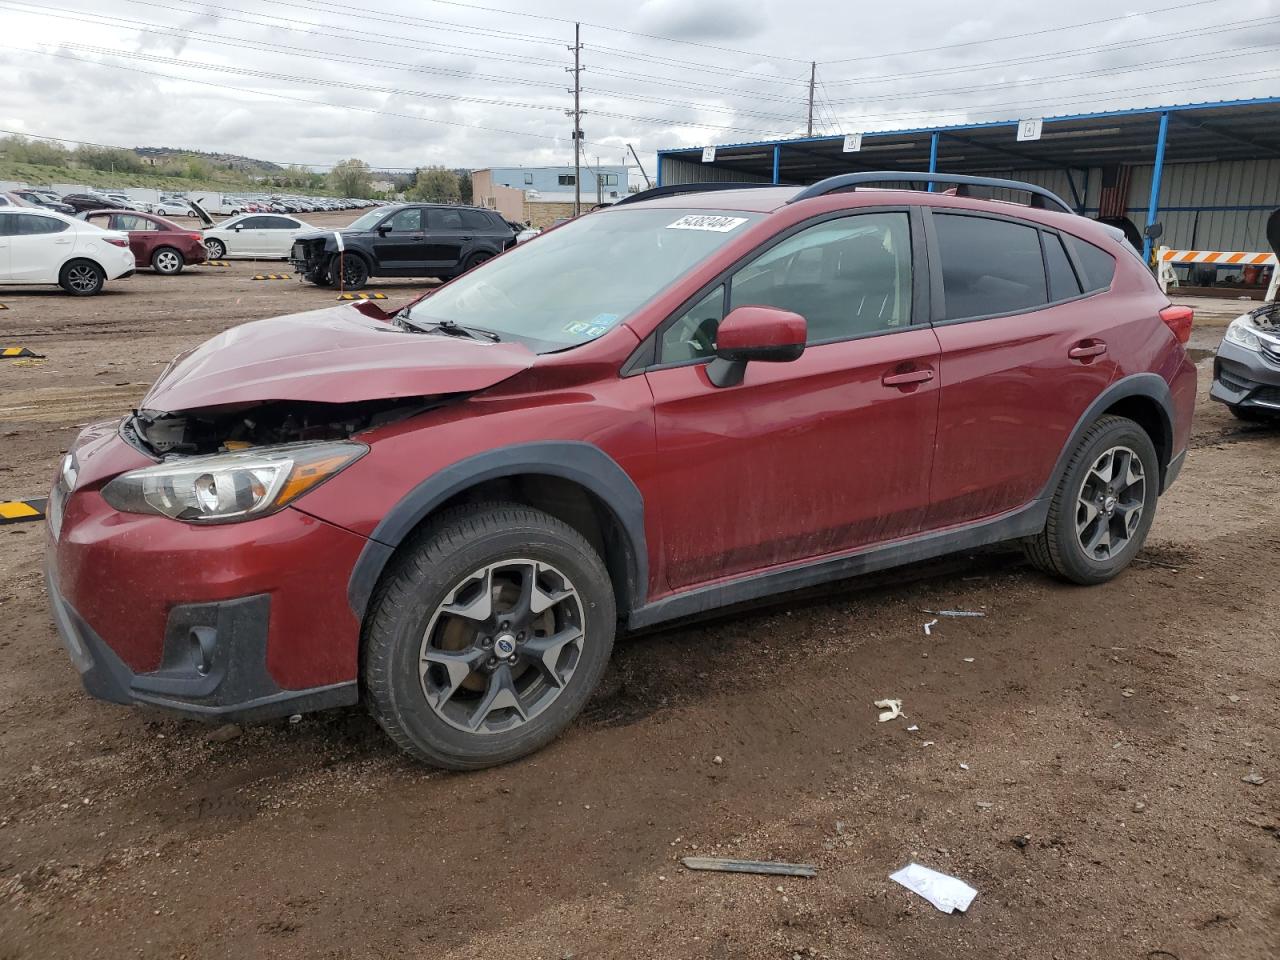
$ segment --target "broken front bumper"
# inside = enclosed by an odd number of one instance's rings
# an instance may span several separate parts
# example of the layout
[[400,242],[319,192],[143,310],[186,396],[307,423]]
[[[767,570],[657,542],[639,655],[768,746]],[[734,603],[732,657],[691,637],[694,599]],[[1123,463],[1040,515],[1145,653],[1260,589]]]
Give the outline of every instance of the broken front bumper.
[[1219,348],[1214,364],[1214,377],[1210,392],[1212,398],[1234,407],[1249,408],[1280,415],[1280,354],[1273,354],[1268,350],[1255,351],[1224,340]]

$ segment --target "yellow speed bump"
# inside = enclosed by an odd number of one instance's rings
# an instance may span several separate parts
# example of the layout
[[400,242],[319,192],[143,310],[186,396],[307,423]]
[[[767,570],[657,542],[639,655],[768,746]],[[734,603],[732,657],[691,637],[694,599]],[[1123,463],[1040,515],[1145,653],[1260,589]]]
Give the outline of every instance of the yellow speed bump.
[[2,347],[0,350],[0,359],[39,358],[43,358],[43,355],[38,354],[25,347]]
[[7,305],[0,303],[0,310],[5,310],[9,309]]
[[5,525],[24,522],[37,521],[44,518],[47,498],[39,498],[34,500],[16,501],[0,501],[0,525]]
[[384,300],[388,297],[383,293],[375,292],[373,293],[345,293],[341,294],[336,298],[340,301],[373,300]]
[[291,279],[291,274],[259,274],[252,277],[253,280],[287,280]]
[[223,260],[206,260],[202,265],[216,267],[228,267],[231,265],[229,261]]

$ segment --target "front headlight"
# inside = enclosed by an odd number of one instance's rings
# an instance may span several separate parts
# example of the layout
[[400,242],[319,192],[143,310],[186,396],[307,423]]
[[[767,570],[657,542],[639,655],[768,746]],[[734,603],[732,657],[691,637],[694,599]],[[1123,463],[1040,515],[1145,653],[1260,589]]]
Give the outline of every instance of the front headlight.
[[292,444],[175,460],[120,475],[103,487],[102,496],[114,508],[123,512],[162,515],[189,522],[219,523],[243,521],[273,513],[355,462],[369,450],[361,443],[344,441]]
[[1261,350],[1261,341],[1256,332],[1251,315],[1245,314],[1232,321],[1227,328],[1224,340],[1249,350],[1256,351]]

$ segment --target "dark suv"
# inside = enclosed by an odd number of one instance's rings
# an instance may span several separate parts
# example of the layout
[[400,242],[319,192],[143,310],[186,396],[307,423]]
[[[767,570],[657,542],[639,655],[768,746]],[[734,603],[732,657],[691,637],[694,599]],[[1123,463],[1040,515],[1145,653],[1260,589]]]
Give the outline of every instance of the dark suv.
[[789,590],[1000,541],[1021,542],[1035,567],[1071,583],[1101,584],[1120,574],[1140,549],[1188,447],[1197,374],[1184,349],[1192,311],[1173,306],[1120,232],[1076,215],[1044,188],[1010,181],[963,181],[1031,193],[1032,205],[921,191],[869,189],[873,183],[959,179],[883,172],[845,175],[807,187],[658,188],[573,220],[389,314],[371,300],[236,326],[174,361],[130,416],[85,428],[64,460],[49,500],[49,588],[59,629],[89,692],[112,702],[153,704],[204,718],[280,716],[363,701],[397,745],[421,759],[462,770],[510,760],[544,745],[574,718],[604,673],[618,628],[636,629]]
[[290,257],[293,268],[307,280],[318,285],[340,285],[346,290],[359,290],[372,277],[451,278],[474,267],[515,244],[515,231],[498,213],[483,208],[428,204],[408,204],[372,209],[341,231],[341,245],[334,231],[318,232],[297,237]]

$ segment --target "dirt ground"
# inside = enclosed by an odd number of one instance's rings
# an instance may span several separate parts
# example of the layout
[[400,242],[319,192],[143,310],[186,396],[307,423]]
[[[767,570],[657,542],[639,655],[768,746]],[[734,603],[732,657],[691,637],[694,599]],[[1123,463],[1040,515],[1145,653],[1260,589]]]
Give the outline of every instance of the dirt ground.
[[[0,527],[0,960],[74,958],[701,958],[1138,958],[1164,960],[1280,957],[1280,505],[1280,430],[1238,424],[1202,393],[1192,450],[1181,479],[1163,501],[1145,554],[1116,582],[1089,590],[1050,582],[1003,548],[918,566],[622,642],[603,688],[582,718],[556,744],[521,763],[461,776],[426,770],[401,757],[359,709],[252,727],[225,743],[197,723],[86,697],[50,622],[42,589],[42,524]],[[332,304],[333,291],[248,278],[268,265],[242,263],[165,278],[143,273],[88,301],[47,290],[0,290],[0,345],[29,345],[48,359],[0,365],[0,499],[42,495],[78,425],[127,410],[172,355],[235,323]],[[980,892],[966,915],[944,915],[887,879],[910,860],[962,877]],[[693,853],[816,863],[816,880],[688,873],[677,860]],[[1229,302],[1194,337],[1203,386]],[[926,637],[924,608],[985,610],[985,618],[945,619]],[[877,724],[873,699],[901,697],[907,717]],[[418,292],[420,283],[377,284],[396,305]]]

